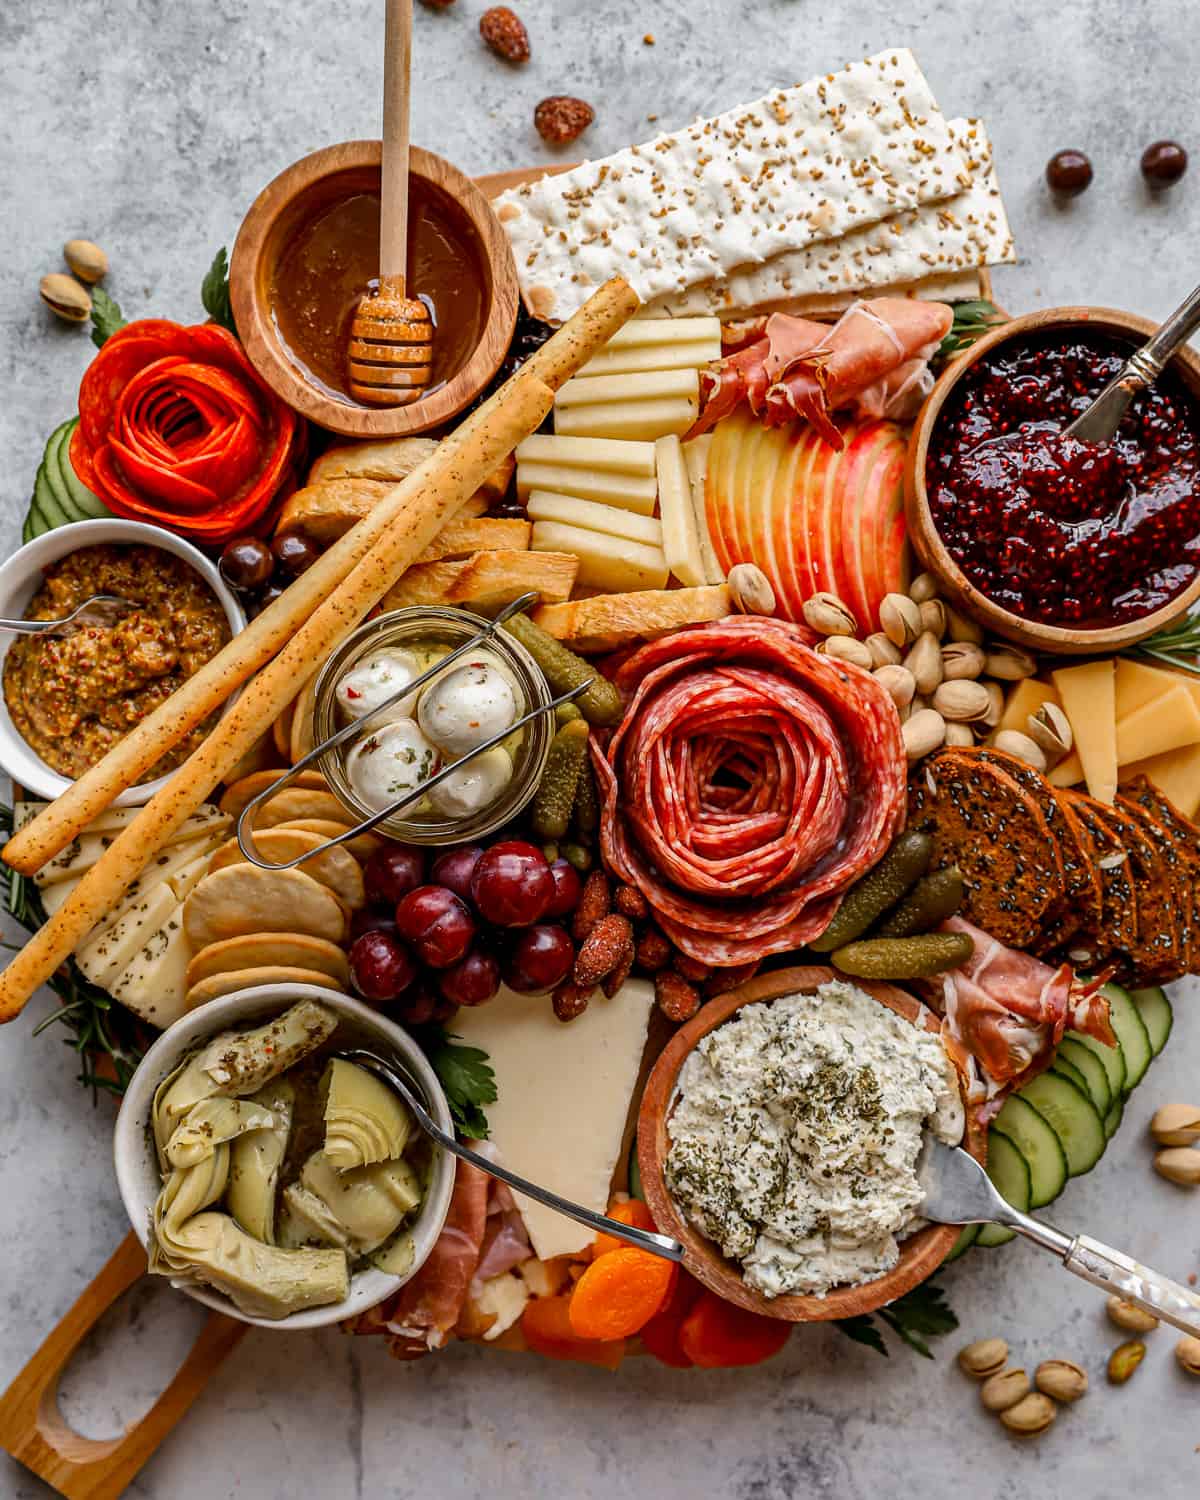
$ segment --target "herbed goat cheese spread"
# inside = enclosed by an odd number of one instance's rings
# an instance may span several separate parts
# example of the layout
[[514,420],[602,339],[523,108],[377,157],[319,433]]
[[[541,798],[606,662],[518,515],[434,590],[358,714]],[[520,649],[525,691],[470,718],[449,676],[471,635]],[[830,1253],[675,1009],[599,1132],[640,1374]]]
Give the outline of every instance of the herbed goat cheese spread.
[[926,1128],[947,1143],[958,1143],[963,1132],[963,1108],[955,1070],[938,1035],[913,1025],[852,984],[830,980],[814,992],[746,1006],[700,1041],[681,1071],[678,1102],[670,1118],[665,1180],[681,1211],[730,1258],[741,1264],[746,1284],[769,1298],[784,1294],[825,1295],[833,1286],[862,1284],[881,1276],[898,1262],[900,1239],[917,1228],[921,1191],[914,1171]]

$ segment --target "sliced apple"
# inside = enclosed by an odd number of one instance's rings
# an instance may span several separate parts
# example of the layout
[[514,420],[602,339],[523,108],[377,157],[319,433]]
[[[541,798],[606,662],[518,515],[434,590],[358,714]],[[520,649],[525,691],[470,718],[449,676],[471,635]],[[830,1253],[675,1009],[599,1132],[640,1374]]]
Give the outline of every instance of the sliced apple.
[[787,430],[764,430],[750,487],[746,498],[750,544],[749,560],[756,562],[766,574],[776,595],[777,612],[781,617],[792,618],[784,596],[786,554],[781,557],[776,546],[773,524],[782,476],[791,461],[795,446]]

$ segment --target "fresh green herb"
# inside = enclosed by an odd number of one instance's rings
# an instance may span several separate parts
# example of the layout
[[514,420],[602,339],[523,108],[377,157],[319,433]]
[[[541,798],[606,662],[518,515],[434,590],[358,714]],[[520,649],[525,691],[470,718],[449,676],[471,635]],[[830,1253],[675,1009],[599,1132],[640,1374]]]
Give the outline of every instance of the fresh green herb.
[[227,254],[223,246],[217,253],[202,282],[201,293],[202,304],[211,318],[237,337],[237,330],[231,306]]
[[1136,657],[1149,657],[1178,670],[1200,675],[1200,614],[1188,614],[1175,624],[1153,634],[1133,646],[1126,648],[1121,654]]
[[943,363],[968,348],[994,326],[1008,320],[990,300],[976,299],[952,304],[954,317],[951,329],[940,344],[934,359]]
[[419,1033],[421,1045],[445,1090],[453,1118],[460,1134],[469,1139],[487,1139],[489,1127],[483,1108],[498,1098],[494,1072],[485,1053],[480,1049],[459,1044],[455,1035],[438,1028],[428,1028]]
[[92,306],[90,315],[92,324],[91,338],[96,347],[101,348],[108,338],[127,325],[119,304],[100,286],[94,286],[91,290]]
[[[146,1031],[132,1014],[113,1000],[109,994],[86,979],[71,959],[48,980],[48,986],[63,1003],[35,1027],[35,1036],[56,1023],[65,1025],[71,1034],[62,1039],[78,1053],[81,1069],[78,1081],[92,1090],[94,1101],[101,1090],[121,1096],[145,1050]],[[6,884],[5,907],[14,920],[32,934],[47,920],[35,883],[18,872],[10,870]],[[0,803],[0,828],[10,833],[13,826],[12,809]]]
[[[945,1335],[958,1327],[958,1319],[945,1300],[944,1290],[931,1279],[913,1289],[887,1306],[878,1310],[878,1315],[903,1342],[924,1358],[934,1358],[926,1339]],[[887,1357],[889,1352],[872,1315],[863,1315],[838,1321],[837,1325],[846,1336],[870,1347]]]

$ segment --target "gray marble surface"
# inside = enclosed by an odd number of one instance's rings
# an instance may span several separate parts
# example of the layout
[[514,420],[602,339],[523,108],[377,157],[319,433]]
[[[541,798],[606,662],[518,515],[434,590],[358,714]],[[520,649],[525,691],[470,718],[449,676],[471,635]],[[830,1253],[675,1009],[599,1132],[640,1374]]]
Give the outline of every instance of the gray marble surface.
[[[943,1278],[963,1326],[930,1364],[896,1348],[887,1362],[823,1329],[800,1329],[781,1358],[754,1371],[695,1374],[636,1361],[618,1375],[464,1348],[414,1366],[393,1364],[374,1341],[253,1332],[132,1488],[152,1500],[212,1500],[224,1496],[603,1496],[857,1497],[920,1490],[932,1500],[961,1496],[1182,1500],[1200,1487],[1200,1390],[1174,1367],[1171,1332],[1157,1332],[1143,1367],[1123,1390],[1106,1386],[1102,1365],[1115,1340],[1096,1294],[1020,1245],[967,1257]],[[474,31],[483,0],[459,0],[445,13],[418,6],[414,138],[477,172],[548,158],[531,125],[533,103],[549,92],[579,93],[597,108],[587,147],[597,154],[653,132],[648,114],[671,126],[888,45],[913,44],[946,111],[987,117],[1022,259],[996,283],[1012,309],[1082,300],[1165,314],[1194,280],[1200,225],[1200,167],[1174,193],[1153,201],[1141,187],[1136,160],[1149,140],[1194,131],[1200,40],[1190,0],[912,0],[899,8],[869,0],[644,0],[518,0],[533,37],[534,61],[516,72],[485,53]],[[156,0],[5,0],[0,6],[0,320],[0,546],[13,548],[45,434],[67,413],[91,349],[85,334],[56,324],[39,305],[35,286],[68,236],[84,233],[109,249],[112,290],[128,314],[199,318],[199,279],[261,185],[289,162],[324,143],[377,133],[380,6],[370,0],[212,0],[203,6]],[[0,1388],[16,1373],[125,1232],[108,1154],[112,1107],[92,1107],[55,1032],[31,1036],[51,1001],[41,996],[0,1040]],[[1094,1173],[1071,1184],[1055,1210],[1063,1225],[1087,1227],[1180,1278],[1200,1271],[1200,1200],[1152,1175],[1144,1128],[1157,1103],[1196,1096],[1200,1021],[1193,992],[1179,994],[1175,1037],[1128,1108],[1125,1126]],[[63,1404],[83,1432],[108,1436],[147,1407],[195,1331],[194,1308],[166,1289],[141,1284],[67,1373]],[[951,1358],[962,1341],[998,1332],[1025,1363],[1060,1354],[1088,1367],[1094,1390],[1038,1442],[1022,1446],[984,1415]],[[1050,204],[1040,178],[1045,158],[1067,144],[1087,149],[1097,169],[1093,190],[1065,209]],[[0,1494],[29,1497],[48,1492],[15,1465],[0,1460]]]

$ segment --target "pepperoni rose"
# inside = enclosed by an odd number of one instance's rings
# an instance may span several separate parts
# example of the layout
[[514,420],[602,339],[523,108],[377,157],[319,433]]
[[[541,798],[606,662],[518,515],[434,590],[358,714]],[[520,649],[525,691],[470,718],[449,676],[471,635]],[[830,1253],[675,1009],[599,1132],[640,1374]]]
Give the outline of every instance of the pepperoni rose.
[[260,380],[235,337],[217,324],[189,327],[149,318],[126,325],[108,339],[84,375],[79,397],[80,421],[71,441],[71,460],[81,479],[118,515],[159,525],[203,543],[217,545],[254,527],[264,517],[288,475],[302,433],[297,415]]
[[815,637],[803,627],[771,619],[743,617],[681,631],[635,651],[616,672],[615,683],[629,699],[628,711],[604,752],[593,750],[602,801],[602,856],[617,877],[641,890],[665,934],[686,954],[709,965],[729,967],[799,947],[824,930],[849,886],[882,856],[903,820],[906,764],[897,712],[889,696],[869,673],[811,650]]

